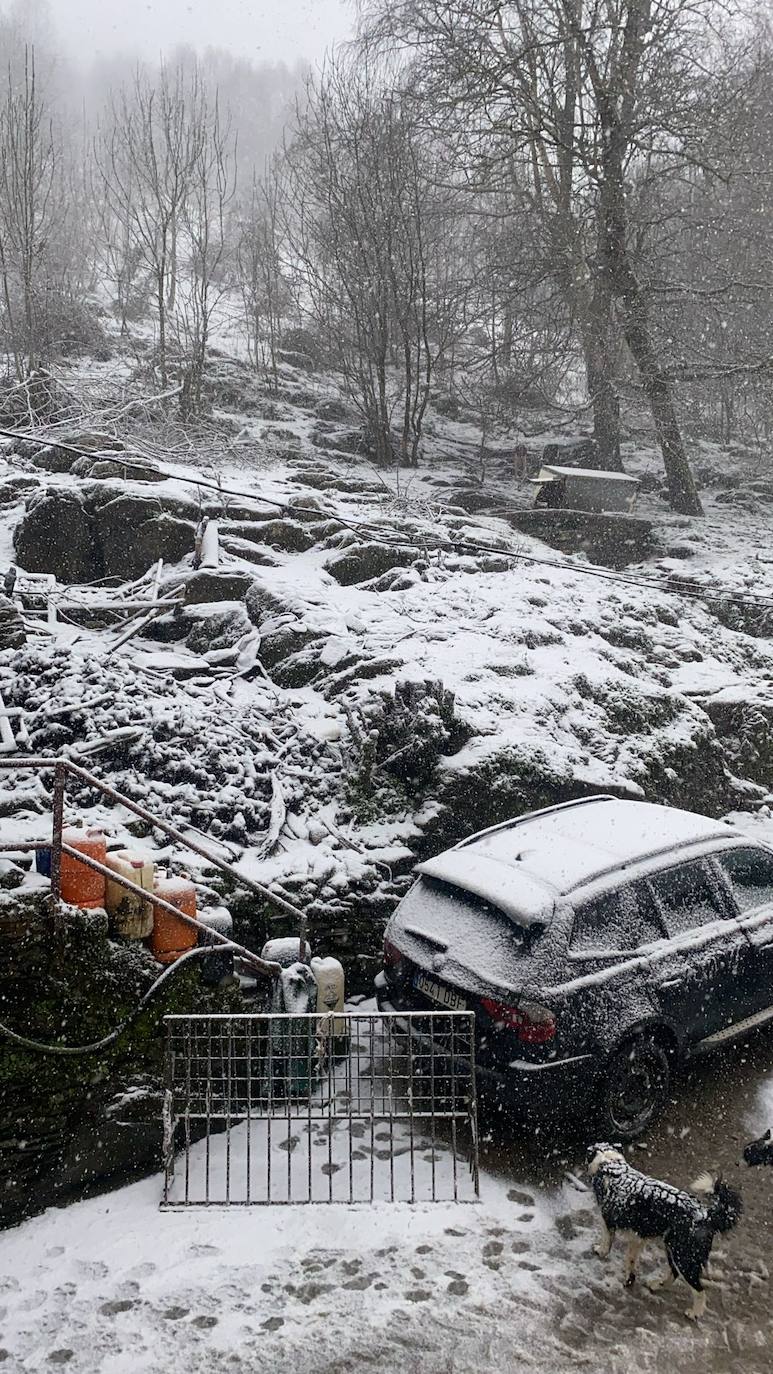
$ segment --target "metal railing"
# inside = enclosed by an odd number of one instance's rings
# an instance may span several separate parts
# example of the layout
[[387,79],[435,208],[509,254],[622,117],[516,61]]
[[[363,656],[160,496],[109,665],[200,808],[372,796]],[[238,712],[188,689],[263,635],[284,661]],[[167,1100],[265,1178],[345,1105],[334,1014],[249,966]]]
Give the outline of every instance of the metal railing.
[[52,834],[50,839],[16,841],[12,843],[0,843],[0,853],[51,851],[51,901],[57,906],[61,899],[61,859],[64,854],[107,878],[190,926],[206,934],[208,941],[225,944],[259,972],[273,978],[279,971],[279,965],[264,960],[214,929],[187,915],[161,897],[148,892],[113,870],[70,846],[63,839],[65,791],[68,776],[72,776],[100,793],[115,804],[121,805],[182,846],[201,857],[228,875],[237,884],[247,888],[295,919],[299,930],[299,956],[303,961],[306,944],[306,918],[302,911],[252,878],[244,876],[230,864],[186,836],[178,829],[68,759],[41,757],[0,759],[0,771],[53,772],[52,805]]
[[392,1201],[476,1201],[479,1195],[474,1013],[433,1011],[400,1014],[368,1013],[167,1016],[163,1207]]

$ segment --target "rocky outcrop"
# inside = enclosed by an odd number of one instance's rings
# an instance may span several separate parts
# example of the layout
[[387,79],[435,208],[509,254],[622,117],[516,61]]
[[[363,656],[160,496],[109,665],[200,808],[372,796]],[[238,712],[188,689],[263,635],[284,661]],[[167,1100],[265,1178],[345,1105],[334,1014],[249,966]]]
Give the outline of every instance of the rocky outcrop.
[[352,545],[345,552],[334,558],[327,565],[328,570],[340,585],[346,586],[363,583],[382,576],[392,569],[408,567],[416,558],[416,550],[372,542]]
[[639,562],[652,552],[655,543],[651,521],[633,515],[583,512],[555,509],[533,509],[508,513],[507,519],[513,528],[537,538],[549,545],[566,553],[584,553],[592,561],[614,568],[622,568],[633,562]]
[[129,579],[138,577],[160,558],[166,563],[174,564],[193,551],[195,533],[193,525],[157,509],[152,501],[136,496],[121,496],[96,509],[94,517],[95,534],[102,553],[105,575]]
[[40,479],[30,475],[19,475],[7,479],[0,483],[0,507],[12,505],[38,488]]
[[0,651],[19,648],[26,643],[26,634],[22,617],[14,603],[4,595],[0,594]]
[[242,601],[252,585],[254,579],[247,573],[234,570],[225,571],[202,569],[187,579],[185,585],[184,600],[186,605],[215,602]]
[[194,523],[170,514],[157,499],[148,496],[115,494],[111,488],[87,488],[77,491],[54,488],[34,493],[28,501],[25,514],[14,535],[14,548],[19,565],[27,572],[51,573],[63,584],[91,583],[105,576],[126,580],[139,576],[160,558],[173,565],[194,549]]
[[19,564],[26,572],[50,573],[65,584],[93,582],[105,575],[102,552],[91,516],[81,496],[71,491],[54,489],[34,494],[29,500],[24,518],[14,532],[14,549]]
[[98,453],[93,456],[78,458],[70,470],[76,475],[98,480],[121,479],[125,481],[162,482],[166,480],[166,474],[161,471],[156,464],[138,454],[127,453],[116,456],[102,453]]

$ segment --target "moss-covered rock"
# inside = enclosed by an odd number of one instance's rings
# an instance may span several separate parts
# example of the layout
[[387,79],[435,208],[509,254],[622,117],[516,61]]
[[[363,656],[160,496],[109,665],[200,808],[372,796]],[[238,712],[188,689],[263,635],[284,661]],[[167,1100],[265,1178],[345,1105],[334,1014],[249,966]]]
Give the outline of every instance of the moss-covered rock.
[[[110,1176],[127,1177],[158,1162],[160,1143],[160,1097],[163,1069],[163,1016],[169,1012],[239,1011],[242,997],[236,988],[210,988],[201,982],[196,964],[179,969],[148,1007],[109,1047],[97,1053],[66,1057],[24,1048],[3,1036],[0,1057],[0,1223],[8,1224]],[[23,888],[0,892],[0,1022],[30,1039],[57,1046],[79,1046],[100,1040],[129,1015],[162,971],[141,943],[110,939],[105,912],[62,907],[52,914],[46,892]],[[132,1113],[121,1111],[124,1101],[135,1105]]]

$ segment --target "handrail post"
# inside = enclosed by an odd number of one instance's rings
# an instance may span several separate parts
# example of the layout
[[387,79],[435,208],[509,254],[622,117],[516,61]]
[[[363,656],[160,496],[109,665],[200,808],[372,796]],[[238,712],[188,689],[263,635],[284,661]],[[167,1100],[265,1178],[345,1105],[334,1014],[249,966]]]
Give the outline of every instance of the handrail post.
[[62,762],[56,762],[54,773],[52,812],[51,878],[50,876],[52,912],[58,925],[58,912],[61,894],[62,832],[63,828],[66,769]]

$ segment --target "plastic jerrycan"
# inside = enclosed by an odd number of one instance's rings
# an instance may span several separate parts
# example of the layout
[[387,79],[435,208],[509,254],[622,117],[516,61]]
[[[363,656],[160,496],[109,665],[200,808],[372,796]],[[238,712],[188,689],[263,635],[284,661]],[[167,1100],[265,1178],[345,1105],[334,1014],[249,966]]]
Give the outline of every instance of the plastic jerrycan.
[[[69,855],[62,852],[60,876],[60,893],[63,902],[86,909],[104,908],[106,884],[105,877]],[[106,840],[103,833],[95,828],[66,827],[62,833],[62,842],[102,864],[106,863]]]
[[105,905],[116,933],[126,938],[143,939],[152,933],[153,925],[153,909],[152,900],[155,866],[151,857],[144,852],[125,849],[107,854],[106,864],[119,876],[127,879],[148,892],[148,900],[144,900],[108,878],[106,882]]
[[[333,957],[322,958],[316,957],[311,959],[311,969],[318,988],[317,1011],[327,1013],[344,1011],[345,979],[343,965]],[[329,1020],[320,1021],[320,1028],[323,1033],[340,1036],[346,1033],[346,1021],[339,1016]]]
[[[151,938],[151,950],[157,960],[163,963],[171,963],[183,953],[197,945],[198,936],[197,929],[179,920],[166,911],[154,905],[153,910],[153,928]],[[156,877],[154,893],[192,918],[197,916],[196,889],[191,881],[181,877]]]

